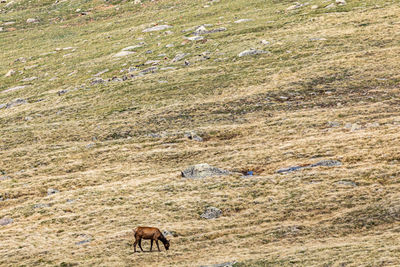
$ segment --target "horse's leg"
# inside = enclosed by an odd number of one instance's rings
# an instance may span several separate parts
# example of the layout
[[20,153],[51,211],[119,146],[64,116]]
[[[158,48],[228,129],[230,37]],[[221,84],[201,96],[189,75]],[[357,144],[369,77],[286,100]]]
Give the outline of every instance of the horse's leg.
[[159,252],[161,251],[159,247],[158,240],[156,240],[156,244]]
[[153,241],[153,239],[151,239],[151,243],[150,252],[152,251]]
[[141,244],[142,238],[141,240],[140,238],[138,243],[140,248],[143,253],[144,251],[142,247]]

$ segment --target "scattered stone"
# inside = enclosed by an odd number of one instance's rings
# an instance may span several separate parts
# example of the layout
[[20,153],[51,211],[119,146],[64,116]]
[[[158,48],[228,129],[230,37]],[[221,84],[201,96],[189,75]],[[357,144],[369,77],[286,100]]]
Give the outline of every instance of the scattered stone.
[[241,19],[234,21],[234,23],[241,23],[253,21],[252,19]]
[[105,69],[99,72],[94,75],[96,77],[100,76],[105,73],[109,71],[109,69]]
[[339,161],[335,160],[324,160],[320,161],[316,163],[309,165],[309,167],[321,167],[319,166],[328,167],[340,166],[343,164]]
[[319,6],[317,5],[312,5],[311,8],[312,9],[314,10],[319,8]]
[[211,166],[206,163],[202,163],[204,164],[199,164],[188,167],[188,168],[181,172],[182,177],[195,179],[209,177],[214,176],[229,175],[230,173],[229,171],[221,169]]
[[350,180],[342,180],[335,183],[339,185],[351,186],[356,187],[357,185],[358,184]]
[[38,77],[30,77],[28,78],[23,79],[20,81],[24,82],[28,82],[38,79]]
[[66,48],[62,48],[62,50],[72,50],[77,48],[74,47],[64,47]]
[[341,5],[346,5],[347,4],[345,0],[336,0],[336,4]]
[[61,192],[59,190],[51,188],[50,187],[47,191],[47,195],[51,195]]
[[[201,33],[203,34],[208,34],[220,32],[225,31],[228,29],[224,27],[219,27],[221,28],[212,29],[214,30],[208,30]],[[196,34],[201,34],[197,32],[196,32]]]
[[178,236],[176,232],[174,231],[163,230],[161,231],[164,236],[174,236],[174,237]]
[[172,26],[166,25],[156,25],[158,26],[151,27],[144,30],[141,32],[149,32],[158,31],[165,30],[171,28],[172,28]]
[[135,5],[143,3],[140,1],[142,0],[134,0],[134,3]]
[[376,128],[380,126],[381,125],[377,122],[373,123],[368,123],[367,122],[366,127],[371,128]]
[[204,34],[203,33],[207,32],[207,30],[204,26],[200,26],[193,32],[198,35],[200,34]]
[[2,176],[0,176],[0,181],[7,180],[11,179],[11,177],[6,175]]
[[297,1],[294,5],[290,6],[286,9],[288,11],[298,9],[304,6],[308,5],[308,3],[303,4],[298,2]]
[[158,65],[160,62],[160,60],[149,60],[145,62],[144,65]]
[[188,53],[178,53],[174,58],[172,61],[172,62],[176,62],[181,60],[183,59],[188,55],[190,54]]
[[362,126],[356,123],[352,124],[350,123],[346,123],[344,127],[347,129],[348,129],[353,132],[354,131],[361,130],[362,128]]
[[4,28],[2,27],[0,27],[0,32],[4,31]]
[[104,83],[105,81],[101,78],[95,78],[97,79],[93,79],[91,82],[92,85]]
[[313,41],[325,41],[328,39],[321,37],[317,37],[315,38],[311,38],[308,40]]
[[28,18],[26,22],[27,23],[37,23],[40,21],[38,19],[32,18]]
[[251,49],[250,50],[246,50],[241,52],[241,53],[238,54],[238,57],[248,56],[252,55],[265,54],[270,52],[268,52],[263,50]]
[[128,70],[129,74],[131,72],[138,71],[139,69],[135,67],[129,67]]
[[309,168],[320,167],[331,167],[340,166],[343,164],[339,161],[335,160],[323,160],[316,163],[300,166],[293,166],[286,168],[280,169],[275,172],[279,173],[286,173],[300,170]]
[[234,261],[232,262],[227,262],[216,264],[206,265],[202,265],[199,267],[232,267],[238,262]]
[[167,30],[169,31],[165,31],[164,34],[168,35],[172,35],[173,33],[174,32]]
[[81,241],[75,242],[75,245],[80,245],[91,242],[92,239],[90,237]]
[[3,226],[13,223],[13,219],[5,217],[4,216],[1,220],[0,218],[0,225]]
[[116,54],[112,56],[114,57],[124,57],[129,55],[134,54],[134,52],[128,51],[123,51],[119,52]]
[[61,90],[57,92],[58,96],[60,96],[70,91],[68,89],[64,89],[62,90]]
[[204,139],[199,136],[194,132],[188,132],[190,133],[185,133],[184,136],[189,139],[192,140],[200,142],[204,141],[202,140]]
[[166,48],[170,48],[174,47],[174,44],[168,44],[167,43]]
[[340,127],[340,123],[339,122],[331,121],[333,122],[328,122],[328,127],[330,127],[335,128]]
[[38,67],[38,65],[36,64],[34,65],[24,67],[24,70],[27,70],[32,69]]
[[23,99],[18,98],[16,99],[15,99],[6,105],[6,108],[10,108],[24,104],[28,103],[27,102],[27,101]]
[[12,69],[8,71],[5,75],[5,77],[9,77],[15,74],[17,72]]
[[50,204],[42,203],[38,203],[40,204],[36,204],[32,207],[36,209],[37,208],[43,208],[50,207]]
[[285,168],[277,170],[276,172],[279,173],[284,173],[291,172],[299,170],[306,168],[307,167],[301,166],[293,166],[291,167]]
[[188,40],[193,41],[197,41],[202,40],[205,38],[202,36],[195,36],[191,37],[187,37]]
[[159,69],[156,67],[152,67],[145,69],[139,72],[142,74],[153,73],[157,71]]
[[143,46],[139,45],[132,45],[134,46],[129,46],[122,49],[122,51],[129,51],[134,50],[138,48],[140,48]]
[[5,108],[7,105],[8,104],[0,104],[0,109]]
[[219,209],[215,207],[208,207],[200,217],[206,219],[215,219],[221,216],[222,215],[222,211]]
[[15,21],[11,21],[3,23],[4,26],[8,26],[12,25],[16,23]]
[[18,90],[22,89],[26,87],[25,85],[21,86],[17,86],[9,88],[3,91],[2,92],[4,93]]
[[261,44],[265,45],[269,45],[270,43],[270,42],[265,40],[261,40]]
[[336,7],[337,6],[333,3],[330,4],[324,8],[328,9],[331,9]]

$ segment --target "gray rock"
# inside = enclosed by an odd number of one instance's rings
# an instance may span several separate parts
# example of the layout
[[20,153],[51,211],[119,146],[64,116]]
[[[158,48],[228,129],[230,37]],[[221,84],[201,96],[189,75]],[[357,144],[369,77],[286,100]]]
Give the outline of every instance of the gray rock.
[[39,208],[43,208],[50,207],[50,204],[42,203],[38,203],[40,204],[36,204],[32,207],[35,209]]
[[11,179],[11,177],[6,175],[2,176],[0,176],[0,181],[7,180]]
[[215,207],[208,207],[204,212],[204,213],[200,215],[201,218],[208,219],[215,219],[221,216],[222,215],[222,211],[219,209]]
[[180,53],[176,55],[172,61],[172,62],[176,62],[181,60],[183,59],[188,55],[190,54],[187,53]]
[[172,236],[176,237],[177,235],[178,234],[174,231],[163,230],[161,231],[164,236]]
[[339,161],[335,160],[324,160],[320,161],[316,163],[309,165],[309,167],[321,167],[319,166],[328,167],[340,166],[343,164]]
[[93,79],[91,82],[92,85],[104,83],[106,81],[104,79],[100,78],[95,78],[97,79]]
[[336,4],[341,5],[345,5],[348,3],[344,0],[336,0]]
[[124,57],[129,55],[134,54],[134,52],[128,51],[122,51],[120,52],[119,52],[113,55],[113,57]]
[[278,173],[284,173],[296,171],[306,168],[305,166],[291,166],[293,167],[283,168],[276,171]]
[[50,187],[47,191],[47,195],[51,195],[61,192],[59,190],[51,188]]
[[275,172],[280,173],[286,173],[300,170],[309,168],[320,167],[333,167],[340,166],[343,164],[339,161],[335,160],[323,160],[316,163],[302,166],[293,166],[286,168],[280,169]]
[[144,52],[147,54],[152,54],[154,52],[152,50],[148,50]]
[[241,19],[234,21],[234,23],[241,23],[253,21],[252,19]]
[[4,93],[18,90],[22,89],[26,87],[27,86],[23,85],[21,86],[17,86],[9,88],[3,91],[2,92]]
[[158,65],[160,62],[160,60],[149,60],[145,62],[144,65]]
[[271,43],[269,41],[265,40],[261,40],[261,44],[265,45],[269,45]]
[[5,108],[7,105],[8,104],[0,104],[0,109]]
[[156,66],[145,69],[139,72],[142,74],[153,73],[155,73],[158,69],[158,67],[154,67]]
[[27,103],[27,101],[23,99],[18,98],[16,99],[15,99],[7,104],[6,107],[7,108],[11,108],[17,106],[22,105]]
[[200,35],[197,36],[187,37],[188,40],[193,41],[203,40],[205,38],[202,36],[198,36]]
[[202,34],[210,34],[220,32],[225,31],[228,29],[224,27],[219,27],[221,28],[218,28],[210,30],[203,31],[197,32],[197,31],[193,33],[197,35]]
[[202,163],[204,164],[199,164],[188,167],[188,168],[181,172],[182,177],[195,179],[208,177],[225,175],[229,175],[230,173],[229,171],[221,169],[211,166],[206,163]]
[[23,82],[27,82],[32,81],[38,79],[38,77],[31,77],[27,78],[20,80]]
[[204,141],[202,140],[204,139],[199,136],[194,132],[188,132],[190,133],[185,133],[184,136],[189,139],[192,140],[200,142]]
[[296,2],[294,5],[290,6],[286,9],[288,11],[298,9],[306,5],[307,4],[301,4],[303,3]]
[[5,77],[9,77],[15,74],[17,72],[11,69],[5,74]]
[[60,96],[70,91],[67,89],[63,89],[65,90],[61,90],[57,92],[58,96]]
[[336,7],[337,6],[333,3],[330,4],[324,8],[328,9],[331,9]]
[[340,123],[339,122],[331,121],[329,123],[328,121],[328,126],[334,128],[340,127]]
[[0,218],[0,225],[3,226],[13,223],[13,219],[5,217],[4,216],[1,220]]
[[149,32],[158,31],[165,30],[171,28],[172,28],[172,26],[166,25],[156,25],[158,26],[151,27],[144,30],[141,32]]
[[37,23],[40,21],[38,19],[32,18],[28,18],[26,21],[26,23]]
[[234,262],[227,262],[216,264],[206,265],[202,265],[199,267],[233,267],[236,263],[236,261],[232,261]]
[[0,32],[4,31],[4,28],[2,27],[0,27]]
[[264,54],[269,53],[268,51],[253,49],[249,49],[251,50],[245,50],[238,54],[238,57],[250,56],[253,55]]
[[122,51],[129,51],[134,50],[138,48],[140,48],[143,46],[139,45],[132,45],[134,46],[129,46],[122,49]]
[[202,34],[208,31],[204,26],[199,26],[194,32],[194,33],[200,35],[198,34]]
[[75,242],[76,245],[80,245],[91,242],[91,239],[86,239],[81,241]]
[[168,44],[167,43],[166,48],[170,48],[174,47],[174,44]]
[[94,75],[96,77],[100,76],[105,73],[109,71],[109,69],[105,69],[99,72]]
[[11,21],[3,23],[4,26],[8,26],[12,25],[16,23],[15,21]]
[[339,185],[351,186],[356,187],[357,185],[358,184],[350,180],[342,180],[335,183]]

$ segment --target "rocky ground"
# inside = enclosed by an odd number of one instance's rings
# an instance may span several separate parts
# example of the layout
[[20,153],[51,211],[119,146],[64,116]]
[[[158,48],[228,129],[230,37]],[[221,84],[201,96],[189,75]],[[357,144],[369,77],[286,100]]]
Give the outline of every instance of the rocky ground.
[[[400,7],[397,1],[316,0],[299,2],[254,0],[246,1],[203,0],[115,1],[53,1],[1,0],[0,5],[0,206],[0,266],[133,266],[395,266],[400,264],[399,229],[400,212],[399,189],[400,160],[399,147],[399,58]],[[133,229],[138,225],[159,227],[171,241],[171,250],[160,253],[133,253]]]

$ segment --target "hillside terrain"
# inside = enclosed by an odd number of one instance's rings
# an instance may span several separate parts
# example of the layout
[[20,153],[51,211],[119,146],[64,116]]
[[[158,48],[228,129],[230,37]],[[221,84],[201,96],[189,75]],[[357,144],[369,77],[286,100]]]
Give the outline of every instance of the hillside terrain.
[[[157,1],[81,0],[2,0],[0,4],[0,207],[0,266],[200,266],[230,262],[240,266],[400,266],[400,2],[393,0],[312,0],[299,2],[271,0],[161,0]],[[140,226],[154,226],[166,231],[171,247],[169,251],[133,254],[133,228]],[[181,175],[188,167],[206,162],[221,174],[202,178],[186,178]],[[215,206],[217,218],[207,220],[204,211]],[[151,242],[143,241],[143,247],[148,250]]]

